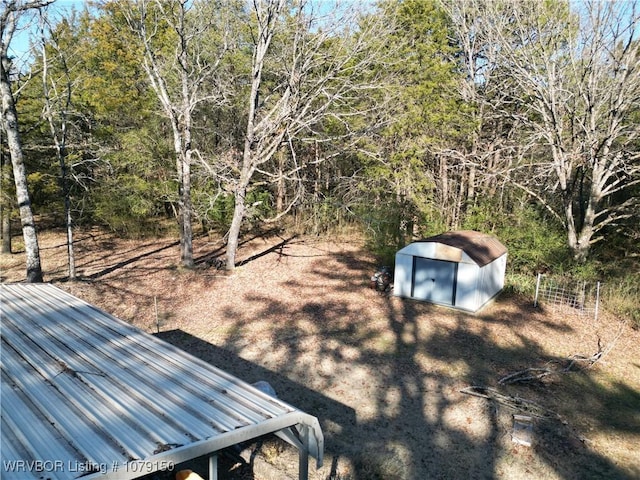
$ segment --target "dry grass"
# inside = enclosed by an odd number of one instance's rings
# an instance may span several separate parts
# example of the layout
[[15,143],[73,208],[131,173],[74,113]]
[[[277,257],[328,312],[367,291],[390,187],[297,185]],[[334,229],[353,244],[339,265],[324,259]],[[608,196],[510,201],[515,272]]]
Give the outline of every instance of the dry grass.
[[[268,236],[247,237],[239,252],[239,261],[248,260],[231,275],[207,266],[212,258],[223,253],[222,243],[201,237],[194,245],[199,267],[189,272],[176,267],[178,248],[174,239],[130,241],[118,239],[98,230],[77,233],[77,265],[81,280],[66,283],[64,238],[57,232],[45,232],[40,238],[46,280],[144,329],[160,336],[248,381],[268,380],[283,399],[319,418],[326,438],[325,466],[311,473],[312,479],[335,480],[457,478],[640,478],[640,333],[603,314],[597,323],[570,313],[533,309],[530,299],[504,296],[475,316],[422,303],[378,295],[366,287],[375,265],[357,237],[327,241],[317,239]],[[502,394],[527,398],[558,414],[561,419],[536,419],[533,444],[530,448],[514,444],[510,438],[514,409],[461,393],[470,384],[498,388]],[[535,384],[498,386],[500,377],[527,367],[540,367],[575,354],[591,355],[598,350],[598,337],[603,345],[616,344],[603,360],[587,371],[549,377]],[[0,257],[3,281],[21,281],[24,277],[22,254]],[[297,460],[289,449],[278,455],[266,455],[283,472],[295,471]]]

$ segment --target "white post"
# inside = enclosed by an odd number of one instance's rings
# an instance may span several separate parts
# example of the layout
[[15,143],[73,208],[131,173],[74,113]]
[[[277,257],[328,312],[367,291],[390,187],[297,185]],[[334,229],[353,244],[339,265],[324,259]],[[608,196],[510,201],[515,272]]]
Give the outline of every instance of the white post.
[[542,274],[538,272],[537,279],[535,295],[534,303],[534,307],[537,307],[538,301],[539,290],[540,286],[541,278]]
[[157,296],[154,295],[154,306],[156,321],[157,333],[160,333],[160,325],[159,320],[158,309]]
[[209,480],[218,480],[217,454],[214,454],[209,457]]
[[301,448],[299,448],[299,480],[308,480],[308,472],[309,442],[309,427],[305,425],[300,425]]

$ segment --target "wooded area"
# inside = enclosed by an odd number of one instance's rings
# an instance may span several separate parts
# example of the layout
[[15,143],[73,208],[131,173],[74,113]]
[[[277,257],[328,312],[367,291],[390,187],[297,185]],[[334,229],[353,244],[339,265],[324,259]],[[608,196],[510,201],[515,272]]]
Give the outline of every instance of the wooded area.
[[[495,234],[508,248],[512,273],[571,272],[598,280],[623,281],[638,291],[640,144],[639,5],[635,2],[510,2],[411,0],[372,3],[283,0],[165,1],[147,0],[87,3],[84,8],[62,9],[53,1],[2,0],[0,17],[2,69],[2,210],[4,251],[10,250],[9,219],[21,218],[29,281],[41,281],[35,217],[67,228],[70,278],[74,278],[73,230],[80,225],[100,225],[127,236],[156,235],[174,227],[180,238],[180,264],[193,267],[193,233],[215,231],[227,237],[226,269],[233,269],[239,240],[250,227],[274,222],[309,233],[322,234],[346,227],[364,230],[381,262],[413,239],[464,227]],[[31,48],[17,56],[11,48],[18,34],[30,36]]]

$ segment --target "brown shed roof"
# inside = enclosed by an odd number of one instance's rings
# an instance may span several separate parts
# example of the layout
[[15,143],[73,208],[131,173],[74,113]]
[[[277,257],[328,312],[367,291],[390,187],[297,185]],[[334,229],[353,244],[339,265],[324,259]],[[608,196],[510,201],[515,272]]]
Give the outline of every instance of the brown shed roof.
[[421,240],[421,242],[435,242],[457,248],[463,251],[480,266],[484,266],[508,252],[506,248],[497,238],[490,235],[475,231],[469,230],[447,232]]

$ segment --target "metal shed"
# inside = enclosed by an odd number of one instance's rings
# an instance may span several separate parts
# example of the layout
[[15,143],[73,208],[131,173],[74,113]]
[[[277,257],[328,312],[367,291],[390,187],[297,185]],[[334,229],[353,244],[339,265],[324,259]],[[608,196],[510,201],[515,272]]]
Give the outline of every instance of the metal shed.
[[323,435],[317,419],[209,364],[51,285],[45,284],[0,284],[1,326],[1,478],[40,480],[97,479],[134,479],[204,455],[210,455],[210,478],[217,478],[216,451],[273,432],[299,449],[299,479],[308,478],[308,457],[313,456],[321,467],[323,456]]
[[397,252],[395,257],[394,294],[398,296],[416,299],[469,311],[476,312],[503,289],[506,269],[507,249],[493,236],[474,231],[456,231],[448,232],[411,243]]

